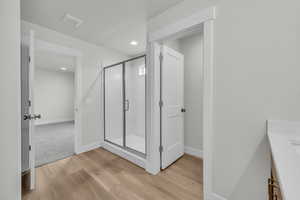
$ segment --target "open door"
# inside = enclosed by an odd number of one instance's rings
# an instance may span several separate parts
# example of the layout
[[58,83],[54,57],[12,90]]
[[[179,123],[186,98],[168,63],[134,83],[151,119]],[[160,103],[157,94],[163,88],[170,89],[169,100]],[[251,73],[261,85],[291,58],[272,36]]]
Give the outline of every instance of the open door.
[[22,171],[26,174],[25,178],[26,186],[32,191],[35,187],[35,147],[33,139],[35,126],[35,119],[38,119],[42,116],[34,114],[34,73],[35,69],[34,60],[34,44],[35,46],[34,37],[34,31],[30,31],[30,35],[25,42],[22,42],[21,47],[21,85],[22,83],[21,92],[22,100],[21,104],[22,112],[21,111],[22,117],[22,133]]
[[183,113],[185,112],[184,108],[184,56],[178,52],[170,48],[163,46],[162,50],[161,59],[161,125],[161,168],[164,169],[174,162],[184,154],[184,121]]

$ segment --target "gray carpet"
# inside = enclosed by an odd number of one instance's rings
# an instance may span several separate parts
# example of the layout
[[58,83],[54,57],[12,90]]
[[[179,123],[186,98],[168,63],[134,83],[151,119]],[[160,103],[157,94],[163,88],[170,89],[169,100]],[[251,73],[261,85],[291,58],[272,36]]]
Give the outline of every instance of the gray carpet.
[[35,135],[34,139],[36,147],[36,154],[35,156],[36,166],[40,166],[58,160],[68,157],[74,154],[74,122],[67,122],[65,123],[61,123],[46,125],[42,125],[36,126],[35,131]]

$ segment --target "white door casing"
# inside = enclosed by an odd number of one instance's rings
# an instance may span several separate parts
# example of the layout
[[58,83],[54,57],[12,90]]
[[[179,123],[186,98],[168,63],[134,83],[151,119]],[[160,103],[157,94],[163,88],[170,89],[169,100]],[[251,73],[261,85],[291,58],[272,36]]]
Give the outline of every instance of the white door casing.
[[162,47],[161,82],[161,98],[162,102],[161,113],[161,135],[162,153],[161,164],[162,170],[166,168],[174,162],[184,154],[184,116],[182,110],[184,106],[184,56],[178,52],[168,47],[164,46]]

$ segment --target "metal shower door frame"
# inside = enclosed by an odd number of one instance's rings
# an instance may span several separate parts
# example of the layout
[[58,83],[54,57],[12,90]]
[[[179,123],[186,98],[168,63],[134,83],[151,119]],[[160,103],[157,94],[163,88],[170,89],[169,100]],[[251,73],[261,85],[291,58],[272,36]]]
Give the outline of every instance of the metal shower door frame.
[[[103,123],[104,131],[104,141],[130,152],[142,157],[145,158],[147,154],[147,136],[146,138],[147,132],[146,126],[147,120],[146,108],[147,102],[146,94],[147,82],[147,73],[145,73],[145,109],[145,153],[140,152],[136,150],[126,146],[126,112],[125,108],[126,96],[126,81],[125,77],[126,71],[126,63],[132,61],[143,58],[145,59],[145,68],[147,68],[146,61],[146,55],[143,55],[136,57],[123,61],[107,66],[103,68],[103,107],[104,125]],[[119,66],[122,65],[122,96],[123,104],[122,102],[123,108],[122,107],[123,115],[122,116],[123,120],[123,146],[115,143],[106,139],[106,114],[105,116],[106,110],[106,103],[105,101],[106,97],[105,92],[106,94],[105,86],[106,88],[106,81],[105,70],[106,70],[113,67]]]

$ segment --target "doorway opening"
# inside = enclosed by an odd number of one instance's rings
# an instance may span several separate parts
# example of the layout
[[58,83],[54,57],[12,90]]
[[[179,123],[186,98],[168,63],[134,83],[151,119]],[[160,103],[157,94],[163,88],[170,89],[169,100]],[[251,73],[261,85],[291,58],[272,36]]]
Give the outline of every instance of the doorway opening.
[[81,125],[80,97],[81,93],[80,71],[81,67],[81,53],[72,49],[36,39],[32,29],[28,35],[22,36],[21,51],[21,106],[22,110],[21,115],[22,119],[22,170],[23,192],[34,189],[36,183],[35,168],[71,156],[80,151],[79,147],[81,135],[80,129]]
[[198,176],[199,180],[203,181],[202,172],[203,168],[202,163],[203,141],[202,127],[203,105],[203,32],[202,27],[196,32],[191,33],[175,39],[164,40],[161,44],[160,57],[160,102],[160,115],[161,119],[160,126],[160,144],[161,148],[160,155],[161,169],[165,169],[171,165],[186,154],[199,158],[199,165]]
[[33,138],[35,145],[35,162],[36,167],[62,159],[75,154],[75,106],[75,57],[40,49],[37,48],[35,52],[35,77],[34,86],[35,112],[42,116],[35,121],[35,134]]
[[[204,200],[210,199],[214,195],[212,191],[212,162],[213,158],[212,149],[213,132],[212,128],[213,120],[213,63],[214,21],[216,14],[216,8],[212,7],[201,11],[183,19],[167,25],[157,30],[148,32],[148,49],[147,54],[149,58],[149,86],[148,94],[151,98],[150,102],[147,106],[148,111],[148,144],[147,171],[152,174],[157,174],[163,169],[169,166],[186,153],[203,158],[203,171],[199,177],[203,176],[203,194]],[[202,126],[201,130],[195,130],[199,133],[202,133],[202,151],[196,147],[201,148],[201,141],[199,144],[189,143],[186,135],[186,142],[181,138],[185,138],[184,134],[178,134],[184,130],[190,132],[183,126],[194,127],[189,123],[193,120],[183,121],[184,115],[189,115],[188,104],[186,104],[187,108],[183,107],[186,96],[182,97],[184,93],[184,89],[176,89],[186,87],[175,87],[171,83],[182,86],[183,80],[181,65],[183,59],[181,53],[175,50],[167,46],[170,41],[178,39],[184,40],[184,37],[197,34],[203,37],[203,51],[194,51],[197,56],[203,58],[202,62],[202,84],[196,87],[202,95],[202,101],[198,105],[202,107],[202,112],[196,112],[201,116],[196,118],[197,124]],[[177,127],[175,135],[170,135],[174,132],[173,123]],[[188,90],[192,90],[192,86]],[[174,70],[171,70],[172,66]]]

